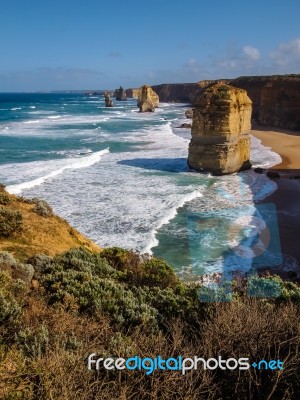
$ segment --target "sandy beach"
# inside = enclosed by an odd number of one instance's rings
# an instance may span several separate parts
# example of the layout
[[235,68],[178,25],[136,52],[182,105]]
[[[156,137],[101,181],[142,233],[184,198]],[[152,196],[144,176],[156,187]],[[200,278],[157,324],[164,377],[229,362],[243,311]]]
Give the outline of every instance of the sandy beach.
[[255,126],[251,133],[252,135],[261,140],[263,145],[270,147],[277,153],[281,155],[282,161],[281,163],[272,167],[272,169],[300,169],[300,132],[283,130],[284,129],[279,130],[274,128],[263,127],[259,127]]
[[263,203],[272,203],[276,205],[281,246],[281,250],[283,255],[283,265],[275,268],[270,269],[272,273],[276,273],[287,279],[300,280],[300,248],[299,244],[300,230],[300,179],[293,179],[297,176],[300,176],[300,132],[294,132],[282,130],[276,130],[273,128],[256,127],[251,133],[256,137],[261,140],[263,145],[270,147],[281,156],[282,160],[280,164],[273,166],[272,170],[276,171],[280,174],[280,178],[274,179],[278,188],[272,195],[260,202]]

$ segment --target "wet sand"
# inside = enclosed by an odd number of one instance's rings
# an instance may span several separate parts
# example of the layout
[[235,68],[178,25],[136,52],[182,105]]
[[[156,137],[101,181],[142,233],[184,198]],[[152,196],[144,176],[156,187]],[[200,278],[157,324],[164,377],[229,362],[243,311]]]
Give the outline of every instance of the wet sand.
[[251,132],[252,135],[261,140],[263,145],[271,148],[277,153],[281,155],[282,161],[281,163],[271,168],[274,169],[300,169],[300,132],[283,130],[278,130],[274,128],[259,127],[255,127]]
[[286,279],[300,280],[300,178],[300,132],[280,131],[273,128],[265,128],[257,127],[251,133],[256,137],[261,140],[263,145],[270,147],[281,156],[283,162],[271,168],[273,172],[278,172],[281,177],[272,179],[278,184],[278,190],[259,203],[271,203],[275,204],[277,211],[277,216],[281,245],[281,250],[283,254],[283,265],[276,268],[272,268],[269,272],[277,273]]

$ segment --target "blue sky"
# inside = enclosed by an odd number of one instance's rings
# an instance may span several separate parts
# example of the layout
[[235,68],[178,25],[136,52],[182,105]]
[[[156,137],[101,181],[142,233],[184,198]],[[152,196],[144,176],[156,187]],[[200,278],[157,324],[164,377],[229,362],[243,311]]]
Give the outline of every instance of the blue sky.
[[194,82],[205,79],[230,78],[245,75],[300,73],[300,0],[226,0],[204,1],[152,0],[148,2],[126,0],[0,0],[0,91],[20,91],[86,89],[111,89],[119,86],[130,87],[140,86],[145,83],[151,84],[181,82]]

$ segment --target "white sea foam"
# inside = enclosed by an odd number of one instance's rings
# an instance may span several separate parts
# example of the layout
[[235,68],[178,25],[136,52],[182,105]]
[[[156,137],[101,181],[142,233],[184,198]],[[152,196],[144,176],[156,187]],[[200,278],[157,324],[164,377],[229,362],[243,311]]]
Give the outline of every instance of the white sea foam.
[[262,146],[261,140],[251,135],[251,162],[254,168],[255,167],[259,167],[268,168],[274,165],[279,164],[282,160],[279,154],[275,153],[272,149],[263,145]]
[[168,224],[177,214],[179,208],[183,207],[185,203],[189,202],[195,199],[195,198],[202,197],[202,195],[199,190],[195,190],[194,192],[188,194],[178,201],[178,203],[173,208],[169,210],[165,216],[159,221],[157,221],[157,226],[151,232],[151,238],[148,244],[142,250],[143,253],[147,253],[152,254],[152,253],[151,249],[159,244],[158,239],[157,241],[156,235],[159,229],[164,225]]
[[21,110],[23,108],[19,107],[13,107],[15,108],[11,108],[11,111]]
[[54,115],[56,116],[52,116],[46,117],[49,119],[59,119],[63,117],[60,115]]
[[[83,153],[60,152],[67,159],[18,165],[0,167],[2,173],[12,185],[7,188],[15,193],[22,191],[24,195],[45,198],[59,214],[66,218],[75,226],[102,246],[121,246],[126,248],[149,252],[158,244],[157,233],[161,228],[168,229],[169,223],[176,215],[180,207],[185,206],[192,212],[221,210],[225,216],[234,220],[239,218],[238,223],[241,229],[248,224],[253,215],[250,211],[244,219],[235,212],[234,207],[242,208],[246,205],[253,205],[253,199],[262,198],[276,189],[276,184],[264,175],[256,174],[252,171],[217,178],[189,171],[186,163],[190,133],[182,129],[172,130],[171,111],[175,116],[177,126],[186,121],[183,107],[170,104],[164,105],[154,113],[142,114],[131,108],[130,103],[113,110],[104,110],[98,115],[78,115],[66,114],[56,119],[42,117],[31,125],[15,122],[10,125],[14,135],[61,135],[79,135],[80,142],[95,143],[103,140],[140,143],[133,151],[109,153],[105,150],[83,157],[78,157]],[[255,166],[265,163],[269,165],[277,163],[278,156],[254,138],[252,142],[252,161]],[[219,269],[225,264],[221,257],[212,262],[207,262],[208,273]],[[115,134],[106,129],[110,120],[118,122],[122,128]],[[83,163],[89,158],[91,167],[77,172],[76,168],[84,168]],[[133,130],[135,121],[140,121],[145,128]],[[209,188],[202,187],[203,181],[211,179],[213,183]],[[207,246],[214,246],[214,239],[207,236]],[[81,124],[92,124],[92,128],[85,130],[81,129]],[[64,125],[74,125],[74,129],[63,130]],[[97,162],[92,159],[97,153],[100,157]],[[245,259],[245,271],[249,266],[249,260]],[[152,126],[162,121],[168,119],[165,124]],[[236,260],[232,260],[232,268],[236,267]],[[128,122],[132,127],[130,133],[127,128]],[[99,163],[102,154],[106,154]]]
[[[23,190],[27,189],[31,189],[37,186],[41,185],[48,180],[57,176],[61,174],[65,171],[69,169],[76,169],[87,168],[100,161],[102,156],[109,153],[109,149],[105,149],[88,156],[82,158],[68,159],[68,163],[65,161],[60,163],[56,162],[56,164],[65,164],[58,168],[46,174],[34,179],[16,184],[7,186],[8,192],[15,194],[20,194]],[[26,168],[26,167],[31,168],[34,170],[39,169],[38,164],[41,162],[33,162],[26,165],[21,165],[21,167]],[[44,163],[44,168],[50,167],[52,169],[55,163],[55,162],[52,161]]]

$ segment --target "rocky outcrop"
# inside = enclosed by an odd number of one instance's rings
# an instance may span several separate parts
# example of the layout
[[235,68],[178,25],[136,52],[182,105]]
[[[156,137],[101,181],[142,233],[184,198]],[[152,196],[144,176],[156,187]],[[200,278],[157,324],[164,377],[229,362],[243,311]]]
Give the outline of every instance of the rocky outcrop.
[[190,108],[186,110],[185,114],[186,118],[191,119],[193,118],[193,110],[194,109]]
[[194,103],[195,107],[193,115],[192,138],[189,146],[188,165],[192,168],[199,171],[208,171],[216,175],[228,174],[250,168],[250,141],[249,132],[251,128],[251,120],[252,102],[245,91],[228,85],[223,83],[219,83],[208,87],[196,97]]
[[120,87],[120,88],[115,90],[115,96],[117,101],[125,101],[127,100],[126,93],[125,89],[121,86]]
[[300,130],[300,75],[280,75],[276,76],[264,76],[242,77],[236,79],[231,82],[232,85],[246,90],[253,103],[253,117],[258,124],[275,127],[294,130]]
[[112,107],[114,106],[109,93],[105,92],[104,94],[105,102],[105,107]]
[[172,102],[191,103],[190,96],[196,89],[196,83],[188,83],[184,84],[167,84],[155,85],[151,87],[158,95],[161,102]]
[[170,102],[189,103],[193,104],[195,96],[197,96],[204,88],[213,83],[222,82],[227,82],[227,80],[205,80],[195,83],[171,84],[167,84],[155,85],[151,87],[158,95],[161,102]]
[[158,96],[149,85],[145,85],[140,88],[140,91],[137,105],[138,105],[140,113],[141,112],[154,112],[156,107],[158,107],[159,103],[159,98]]
[[140,88],[132,88],[130,89],[126,89],[126,94],[127,98],[134,98],[138,99],[138,98],[140,94]]
[[205,80],[197,83],[169,84],[156,85],[152,87],[159,96],[161,102],[177,102],[194,104],[195,99],[204,91],[206,87],[219,82],[223,82],[247,91],[249,97],[252,101],[253,105],[253,109],[252,118],[259,124],[268,126],[300,131],[300,75],[292,75],[262,76],[256,76],[242,77],[231,80],[219,80],[215,81]]
[[192,125],[188,123],[182,123],[181,125],[176,128],[191,128]]

